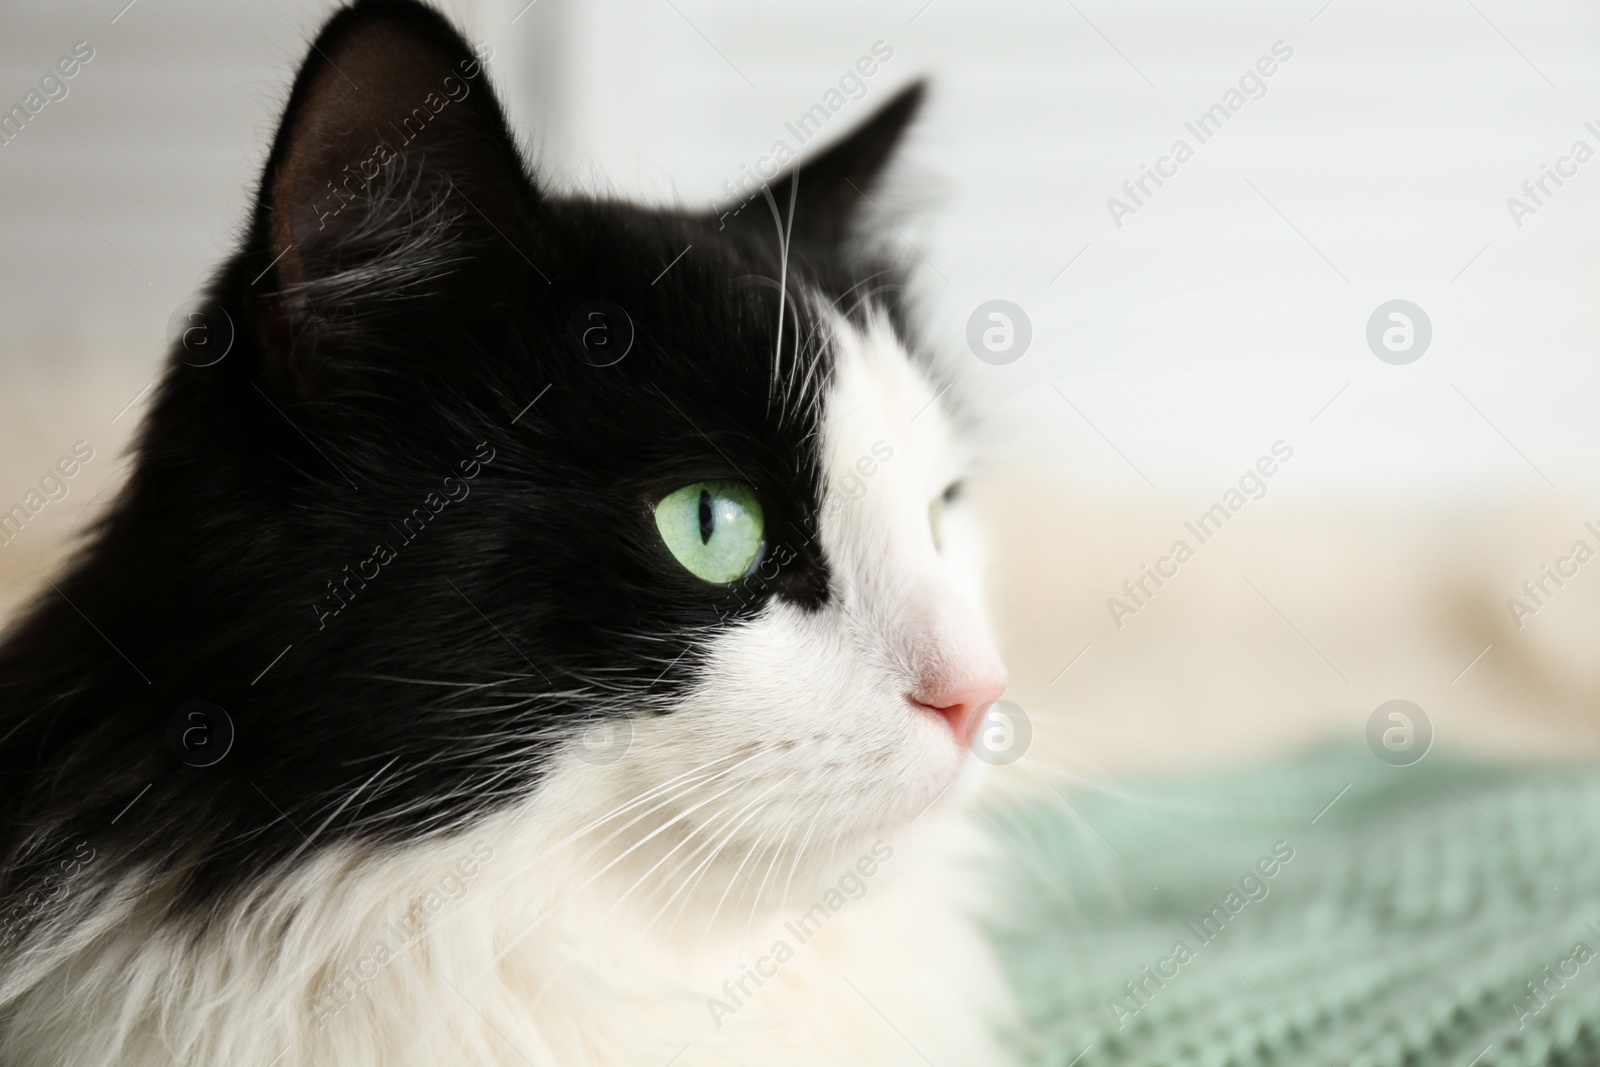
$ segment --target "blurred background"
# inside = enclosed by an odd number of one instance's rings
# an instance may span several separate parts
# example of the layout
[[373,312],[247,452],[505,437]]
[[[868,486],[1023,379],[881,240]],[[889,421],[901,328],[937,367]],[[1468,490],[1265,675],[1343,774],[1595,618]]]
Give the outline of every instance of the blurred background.
[[[1108,767],[1236,764],[1331,737],[1360,743],[1375,707],[1396,698],[1421,707],[1441,748],[1541,758],[1600,754],[1599,562],[1577,562],[1576,541],[1600,553],[1600,449],[1596,242],[1600,226],[1600,8],[1575,0],[1301,1],[1290,3],[932,2],[740,4],[716,0],[459,0],[441,5],[494,53],[490,66],[546,185],[702,207],[771,149],[865,55],[891,56],[837,96],[820,140],[838,137],[915,76],[932,78],[931,102],[877,208],[912,262],[925,342],[957,371],[963,398],[995,431],[975,496],[992,526],[994,617],[1041,757],[1090,775]],[[0,148],[0,511],[19,501],[80,440],[95,456],[0,554],[0,616],[34,593],[117,486],[177,311],[233,246],[292,75],[331,3],[302,0],[11,0],[0,15],[0,108],[22,103],[62,57],[91,55]],[[1015,303],[1032,329],[1028,347],[1003,365],[977,358],[966,342],[969,318],[995,298]],[[1186,529],[1279,442],[1293,453],[1204,545]],[[1394,299],[1413,303],[1411,345],[1398,353],[1369,343],[1369,319]],[[1195,552],[1163,585],[1125,593],[1182,538]],[[1569,574],[1529,599],[1546,565]]]

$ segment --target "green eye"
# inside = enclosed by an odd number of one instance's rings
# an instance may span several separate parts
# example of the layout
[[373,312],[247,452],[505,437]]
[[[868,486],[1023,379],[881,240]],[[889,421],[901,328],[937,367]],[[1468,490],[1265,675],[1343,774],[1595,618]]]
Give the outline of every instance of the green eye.
[[656,524],[665,544],[684,567],[706,582],[728,584],[746,576],[759,560],[763,546],[764,520],[762,507],[751,488],[738,482],[710,481],[691,484],[668,494],[655,507]]

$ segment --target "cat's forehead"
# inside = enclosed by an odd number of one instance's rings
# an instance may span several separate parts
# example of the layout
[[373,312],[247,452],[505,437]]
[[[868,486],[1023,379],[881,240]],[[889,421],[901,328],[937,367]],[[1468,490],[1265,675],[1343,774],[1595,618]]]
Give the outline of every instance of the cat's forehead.
[[904,460],[893,481],[921,493],[939,493],[966,459],[957,427],[941,402],[944,390],[926,373],[894,329],[886,312],[871,311],[853,321],[833,312],[830,317],[832,371],[822,406],[822,444],[825,467],[836,479],[867,465],[858,460],[881,441],[901,453]]
[[[550,290],[532,293],[526,310],[543,342],[506,356],[554,377],[559,388],[545,417],[596,446],[573,458],[579,466],[665,464],[676,474],[704,474],[728,466],[751,482],[782,482],[816,502],[816,474],[835,449],[868,448],[894,422],[894,433],[929,443],[940,441],[948,429],[927,379],[913,364],[894,327],[888,295],[863,296],[859,282],[882,281],[887,271],[785,257],[775,229],[771,242],[720,229],[702,218],[592,202],[571,205],[559,228],[561,251]],[[602,339],[619,353],[615,365],[587,366],[581,338]]]

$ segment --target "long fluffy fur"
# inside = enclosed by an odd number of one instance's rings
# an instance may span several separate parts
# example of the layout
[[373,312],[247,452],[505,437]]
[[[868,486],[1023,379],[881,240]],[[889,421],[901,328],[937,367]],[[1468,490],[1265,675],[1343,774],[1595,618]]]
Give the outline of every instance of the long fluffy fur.
[[[890,266],[850,258],[840,189],[870,187],[916,105],[915,88],[784,184],[778,234],[700,216],[545,196],[524,172],[487,84],[441,108],[422,139],[334,217],[304,201],[370,143],[382,115],[475,61],[465,43],[433,12],[399,0],[367,0],[333,18],[296,83],[246,246],[220,273],[207,314],[236,328],[235,351],[201,368],[174,357],[141,438],[131,484],[78,561],[0,649],[0,769],[17,802],[0,840],[0,1063],[30,1065],[709,1064],[1000,1062],[991,1034],[1007,1018],[1004,991],[973,922],[982,892],[983,841],[959,812],[975,770],[944,719],[917,702],[965,679],[1002,676],[978,603],[979,541],[957,505],[934,532],[929,518],[971,462],[956,424],[900,339]],[[661,492],[708,478],[738,478],[757,490],[766,515],[766,556],[731,587],[701,582],[668,554],[649,514]],[[166,745],[173,710],[198,697],[219,704],[238,726],[233,750],[206,768],[181,764]],[[593,367],[571,350],[571,323],[598,297],[626,310],[635,345],[622,364]],[[348,70],[372,91],[353,98],[340,85]],[[697,254],[650,280],[688,242]]]

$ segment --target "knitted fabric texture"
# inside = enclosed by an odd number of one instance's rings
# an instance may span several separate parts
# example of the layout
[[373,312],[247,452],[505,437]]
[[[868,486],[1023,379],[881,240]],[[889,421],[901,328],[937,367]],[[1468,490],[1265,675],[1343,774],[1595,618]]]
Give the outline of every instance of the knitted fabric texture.
[[1061,782],[1049,799],[1015,807],[995,816],[1006,857],[998,906],[986,916],[1023,1007],[1023,1022],[1013,1039],[1027,1063],[1058,1067],[1301,1067],[1593,1067],[1600,1064],[1600,771],[1567,768],[1508,770],[1450,761],[1436,753],[1410,767],[1388,767],[1367,751],[1316,754],[1257,771],[1109,791]]

